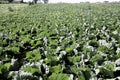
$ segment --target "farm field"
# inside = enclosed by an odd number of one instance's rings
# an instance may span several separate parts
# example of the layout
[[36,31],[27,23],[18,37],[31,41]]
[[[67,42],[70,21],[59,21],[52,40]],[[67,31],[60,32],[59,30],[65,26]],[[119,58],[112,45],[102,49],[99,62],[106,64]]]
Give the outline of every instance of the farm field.
[[[15,11],[13,10],[12,12],[6,11],[0,14],[0,80],[119,80],[120,78],[120,4],[96,4],[81,3],[77,4],[39,4],[28,6],[23,7],[25,8],[20,8]],[[0,10],[4,11],[4,7],[7,11],[9,4],[2,8],[0,3]],[[14,6],[9,6],[12,7]]]

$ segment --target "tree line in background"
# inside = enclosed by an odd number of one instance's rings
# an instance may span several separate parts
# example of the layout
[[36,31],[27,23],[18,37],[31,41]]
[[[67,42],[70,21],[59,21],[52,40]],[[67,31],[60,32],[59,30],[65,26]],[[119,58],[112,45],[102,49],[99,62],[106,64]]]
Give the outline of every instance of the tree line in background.
[[[0,3],[4,2],[2,3],[7,2],[9,3],[16,2],[24,3],[24,0],[0,0]],[[41,1],[42,1],[46,4],[47,4],[49,0],[40,0]],[[36,4],[39,0],[34,0],[30,3],[35,3]]]

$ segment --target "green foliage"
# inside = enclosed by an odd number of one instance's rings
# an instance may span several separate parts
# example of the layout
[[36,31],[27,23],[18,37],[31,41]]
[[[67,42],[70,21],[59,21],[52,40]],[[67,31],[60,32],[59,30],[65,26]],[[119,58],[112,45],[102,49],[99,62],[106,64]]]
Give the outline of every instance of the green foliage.
[[29,62],[40,60],[41,59],[41,55],[38,49],[36,49],[32,51],[26,53],[26,57],[31,61]]
[[113,71],[110,70],[106,68],[102,67],[99,68],[101,75],[102,73],[104,77],[114,77],[114,75]]
[[98,51],[104,52],[107,53],[109,52],[108,48],[105,46],[100,46],[99,48],[98,46]]
[[75,45],[71,45],[67,47],[66,47],[65,51],[68,53],[70,53],[74,50],[72,49],[75,49]]
[[59,73],[59,74],[54,73],[47,79],[50,80],[69,80],[69,78],[67,74],[63,74]]
[[57,66],[50,67],[50,72],[55,73],[57,74],[62,72],[62,68],[61,65],[57,65]]
[[79,62],[81,58],[80,56],[70,56],[72,57],[68,57],[69,61],[73,63],[74,64],[76,64],[76,62]]
[[[5,13],[0,13],[0,70],[0,79],[5,80],[9,79],[18,80],[19,77],[22,80],[30,79],[33,80],[37,80],[41,79],[46,80],[69,80],[71,76],[74,80],[87,80],[106,79],[104,80],[115,78],[119,76],[114,75],[118,72],[116,70],[119,65],[119,61],[116,65],[116,60],[119,60],[120,57],[120,34],[120,28],[119,24],[120,16],[120,4],[93,4],[81,3],[79,4],[40,4],[32,5],[20,10],[15,9],[13,4],[12,4],[6,8],[13,12]],[[5,11],[0,9],[1,12]],[[0,4],[0,8],[2,8],[1,6]],[[8,74],[11,73],[13,74]]]
[[23,70],[27,72],[29,72],[33,74],[40,74],[42,72],[36,67],[25,67]]
[[36,48],[36,47],[44,45],[43,44],[43,42],[39,40],[38,41],[34,40],[31,40],[30,43],[32,47],[32,48]]
[[4,64],[0,64],[0,74],[3,74],[7,72],[8,70],[9,72],[10,67],[10,63],[6,63]]
[[91,60],[92,62],[96,62],[100,64],[102,64],[102,63],[104,59],[102,55],[100,54],[94,54],[96,55],[92,56]]
[[83,74],[82,73],[78,76],[78,80],[85,80],[85,78]]
[[114,71],[114,66],[115,68],[114,64],[110,63],[108,64],[106,64],[103,66],[112,71]]
[[78,75],[78,71],[80,71],[80,68],[78,68],[74,66],[73,67],[72,65],[71,70],[74,74]]
[[91,40],[93,41],[90,41],[89,45],[94,47],[98,47],[99,46],[97,41],[95,40]]
[[7,44],[6,40],[2,40],[1,38],[0,42],[0,46],[6,46]]

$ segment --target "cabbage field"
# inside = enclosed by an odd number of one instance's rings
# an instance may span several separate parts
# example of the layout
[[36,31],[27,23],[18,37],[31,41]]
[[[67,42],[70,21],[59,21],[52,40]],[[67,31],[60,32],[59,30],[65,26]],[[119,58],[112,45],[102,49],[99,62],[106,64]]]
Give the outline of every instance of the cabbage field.
[[0,15],[0,80],[120,80],[120,4],[90,4],[86,3],[72,4],[64,4],[39,4],[28,6],[23,9],[16,11],[8,12]]

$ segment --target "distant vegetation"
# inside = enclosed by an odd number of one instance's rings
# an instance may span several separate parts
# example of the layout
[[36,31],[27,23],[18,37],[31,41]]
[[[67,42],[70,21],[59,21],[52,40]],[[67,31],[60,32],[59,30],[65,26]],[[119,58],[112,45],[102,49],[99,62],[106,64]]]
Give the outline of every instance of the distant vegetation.
[[0,4],[0,12],[1,10],[0,15],[12,13],[10,12],[15,13],[16,13],[16,12],[21,10],[27,7],[29,5],[27,4]]
[[[3,3],[24,3],[24,0],[0,0],[1,5]],[[49,1],[50,0],[41,0],[42,3],[43,1],[46,5]],[[35,3],[35,5],[38,1],[39,0],[34,0],[30,3]]]

